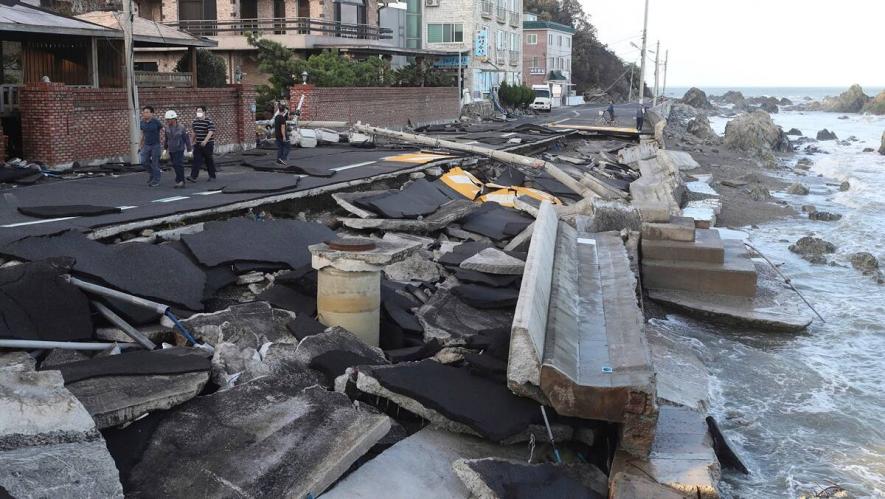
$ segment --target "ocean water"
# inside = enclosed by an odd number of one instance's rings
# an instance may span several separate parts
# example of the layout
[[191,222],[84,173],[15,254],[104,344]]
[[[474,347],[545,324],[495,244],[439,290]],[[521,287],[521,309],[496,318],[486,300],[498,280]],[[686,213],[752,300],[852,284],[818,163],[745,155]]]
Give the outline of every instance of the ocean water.
[[[710,412],[715,415],[752,470],[749,477],[724,470],[722,486],[724,497],[745,498],[799,497],[837,483],[856,497],[885,497],[885,287],[850,267],[849,256],[856,251],[867,251],[880,258],[885,268],[885,155],[861,152],[866,146],[878,149],[885,126],[885,117],[854,115],[840,121],[839,114],[784,112],[772,116],[784,129],[797,128],[810,137],[823,127],[834,131],[841,140],[855,135],[857,141],[845,146],[832,141],[815,144],[829,154],[811,154],[814,164],[807,176],[784,175],[789,182],[797,179],[812,188],[807,197],[773,193],[777,197],[797,207],[806,204],[844,215],[838,222],[815,222],[802,217],[771,222],[755,228],[745,228],[749,240],[779,267],[825,318],[825,324],[817,320],[803,334],[777,334],[712,326],[674,315],[660,322],[676,339],[690,344],[707,364],[713,377]],[[804,235],[816,235],[836,244],[835,266],[812,265],[789,251],[788,246]],[[715,131],[723,133],[726,118],[710,118]],[[838,184],[845,179],[852,185],[848,192],[839,192]],[[800,152],[791,161],[804,157]]]
[[[808,98],[819,101],[828,96],[837,96],[848,89],[849,85],[843,87],[700,87],[708,95],[722,95],[730,90],[740,91],[746,97],[757,97],[772,96],[780,98],[785,97],[796,103],[802,102]],[[665,93],[667,97],[682,98],[689,87],[668,87]],[[865,95],[874,96],[883,91],[885,87],[879,86],[862,86]]]

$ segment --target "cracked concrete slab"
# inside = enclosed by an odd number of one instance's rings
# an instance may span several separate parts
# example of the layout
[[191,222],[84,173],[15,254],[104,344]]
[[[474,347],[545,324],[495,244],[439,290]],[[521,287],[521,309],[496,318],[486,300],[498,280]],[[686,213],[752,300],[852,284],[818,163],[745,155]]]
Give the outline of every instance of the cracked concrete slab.
[[466,339],[484,332],[509,327],[513,320],[513,310],[507,308],[482,310],[467,305],[448,289],[439,289],[428,302],[419,309],[416,315],[423,328],[425,341],[436,338],[447,344],[462,344]]
[[529,464],[525,462],[485,457],[478,459],[459,459],[451,466],[473,496],[490,499],[513,499],[517,498],[534,499],[558,499],[562,498],[579,499],[606,499],[608,495],[607,476],[595,466],[580,463],[560,465],[548,464]]

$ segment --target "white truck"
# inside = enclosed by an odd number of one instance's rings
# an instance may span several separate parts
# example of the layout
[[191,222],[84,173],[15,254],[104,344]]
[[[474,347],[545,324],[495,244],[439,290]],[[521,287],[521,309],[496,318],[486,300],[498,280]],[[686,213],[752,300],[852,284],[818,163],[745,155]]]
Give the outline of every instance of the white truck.
[[552,104],[551,91],[548,85],[533,85],[532,89],[535,95],[535,99],[530,106],[533,110],[550,112],[552,108]]

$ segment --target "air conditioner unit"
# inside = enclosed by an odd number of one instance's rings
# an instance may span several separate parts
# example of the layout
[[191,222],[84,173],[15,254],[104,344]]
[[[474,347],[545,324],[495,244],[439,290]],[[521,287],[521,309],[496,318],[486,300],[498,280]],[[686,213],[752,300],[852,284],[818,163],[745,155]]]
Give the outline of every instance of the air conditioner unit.
[[425,0],[425,6],[430,7],[438,7],[439,5],[439,1],[441,0]]

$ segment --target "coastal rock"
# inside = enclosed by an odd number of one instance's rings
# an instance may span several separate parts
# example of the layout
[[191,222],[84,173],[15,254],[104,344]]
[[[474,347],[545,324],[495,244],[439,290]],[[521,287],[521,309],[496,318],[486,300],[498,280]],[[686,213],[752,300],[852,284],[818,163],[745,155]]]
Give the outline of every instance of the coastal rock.
[[747,105],[746,99],[743,94],[739,91],[728,91],[720,98],[723,102],[734,105],[735,109],[746,109]]
[[814,205],[804,205],[800,208],[803,213],[807,213],[812,214],[818,211]]
[[788,138],[781,128],[775,125],[768,113],[759,110],[741,115],[727,123],[725,131],[725,145],[730,149],[759,156],[771,156],[771,152],[791,152],[793,148]]
[[683,103],[698,109],[712,109],[713,107],[710,103],[705,92],[695,87],[692,87],[687,91],[682,99]]
[[786,193],[794,195],[808,195],[810,191],[808,187],[798,182],[796,182],[788,187]]
[[838,140],[838,138],[834,132],[832,132],[825,128],[825,129],[818,131],[816,136],[816,140],[821,141]]
[[812,160],[809,158],[802,158],[800,159],[799,159],[796,165],[797,170],[798,169],[805,170],[809,170],[812,165],[814,164]]
[[881,91],[877,96],[867,103],[863,110],[864,112],[869,113],[875,115],[881,115],[885,114],[885,91]]
[[804,259],[812,263],[821,264],[827,263],[825,255],[834,253],[836,249],[835,245],[820,238],[809,236],[805,236],[789,247],[790,251],[799,255]]
[[854,84],[845,92],[834,98],[830,97],[824,100],[823,107],[826,111],[844,113],[859,113],[870,102],[871,98],[864,93],[862,88],[859,84]]
[[845,192],[849,190],[850,188],[850,183],[846,180],[840,183],[839,189],[841,192]]
[[776,114],[779,113],[779,108],[777,104],[769,102],[764,102],[760,105],[760,109],[772,114]]
[[[808,219],[816,221],[837,221],[841,219],[843,215],[824,211],[815,211],[809,212]],[[804,206],[803,209],[804,212]]]
[[750,198],[756,201],[763,201],[771,199],[771,195],[768,189],[764,186],[760,184],[755,184],[747,189],[747,194],[748,192]]
[[779,100],[779,104],[783,106],[790,106],[794,104],[791,100],[785,97]]
[[711,126],[708,118],[704,115],[701,115],[688,122],[687,131],[693,135],[702,139],[709,140],[714,140],[718,141],[720,139]]
[[869,274],[877,272],[879,268],[879,263],[877,258],[869,252],[858,252],[850,255],[850,261],[853,268],[857,270],[861,271],[865,274]]
[[796,128],[791,128],[787,133],[786,131],[786,135],[793,136],[803,136],[802,132]]
[[883,155],[885,155],[885,132],[883,132],[881,140],[881,145],[878,152]]

